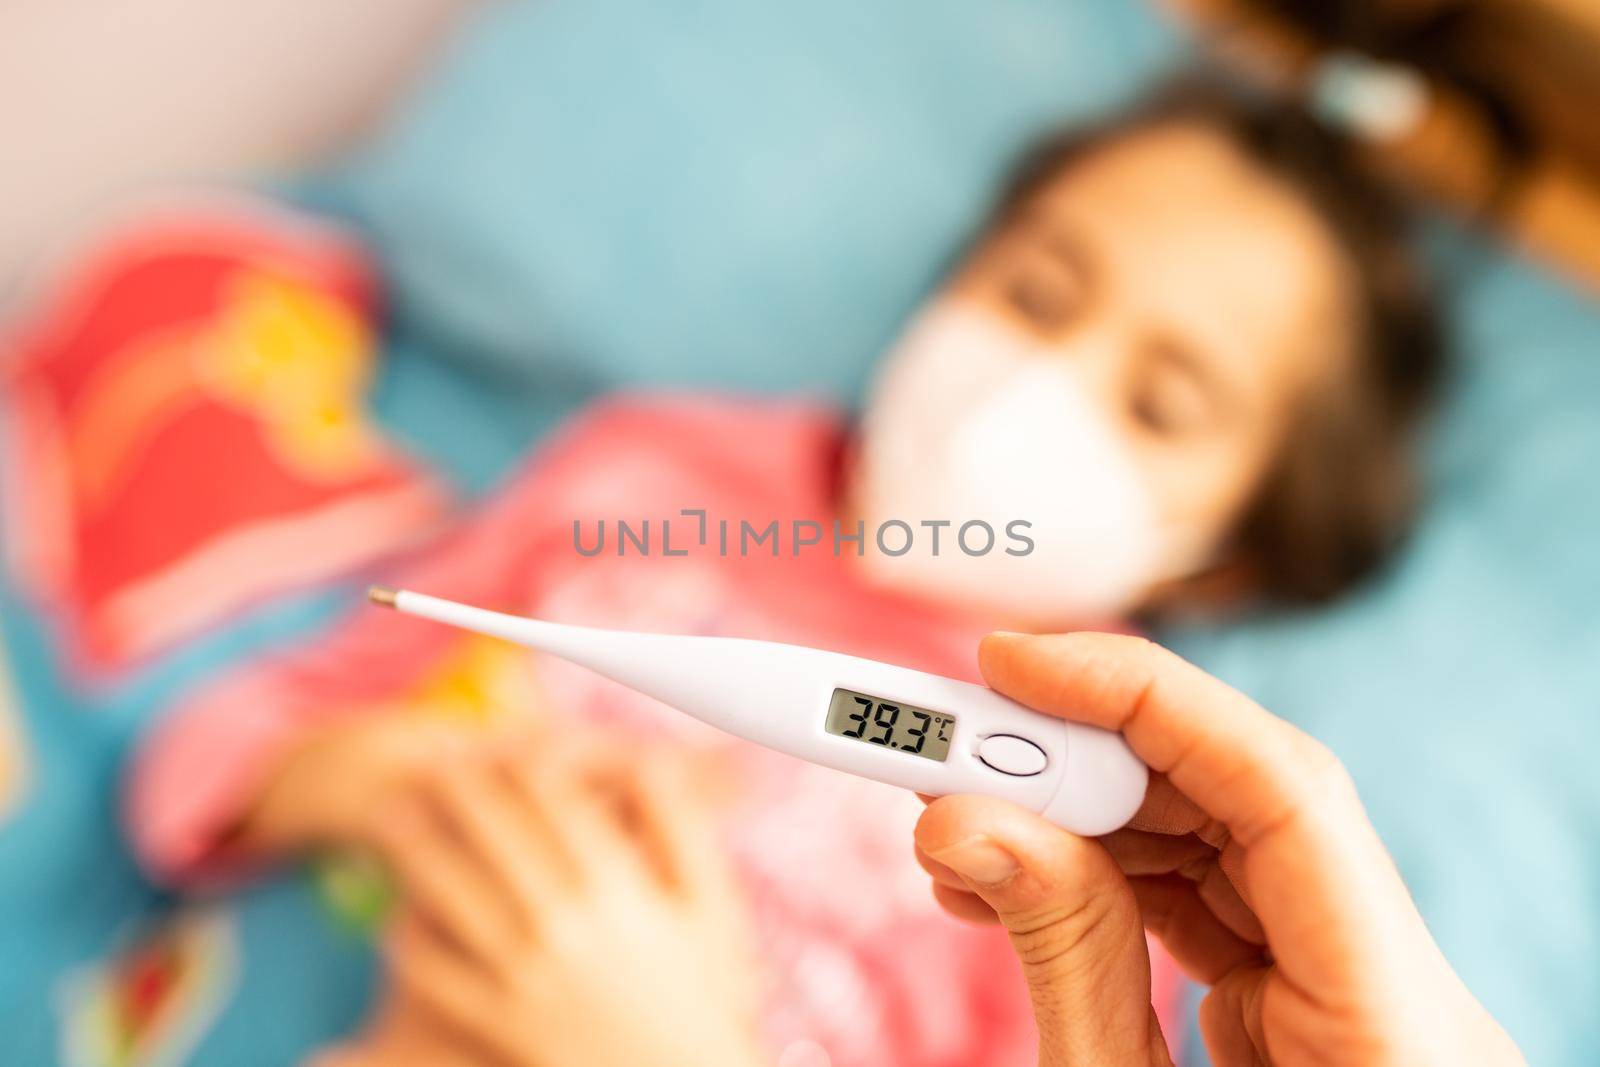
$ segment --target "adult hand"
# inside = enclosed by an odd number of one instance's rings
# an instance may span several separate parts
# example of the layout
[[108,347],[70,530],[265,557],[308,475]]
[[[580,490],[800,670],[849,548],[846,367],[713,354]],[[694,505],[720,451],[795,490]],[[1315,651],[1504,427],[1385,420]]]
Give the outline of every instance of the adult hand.
[[947,910],[969,919],[1004,923],[1023,966],[1036,1009],[1042,1065],[1170,1062],[1149,1002],[1149,966],[1143,928],[1151,930],[1189,975],[1210,987],[1199,1016],[1205,1042],[1216,1064],[1502,1065],[1523,1062],[1511,1040],[1466,989],[1437,948],[1369,820],[1345,770],[1324,746],[1167,651],[1138,638],[1086,633],[1054,636],[991,635],[980,647],[981,668],[991,687],[1045,713],[1118,731],[1154,772],[1145,803],[1129,827],[1097,840],[1078,838],[1016,806],[990,798],[957,795],[931,802],[916,830],[917,852]]
[[744,1067],[764,1062],[754,1032],[756,972],[746,952],[741,902],[704,806],[683,767],[666,755],[634,752],[627,764],[592,757],[454,759],[426,777],[380,827],[379,844],[400,880],[406,904],[388,934],[388,957],[397,996],[424,1011],[456,1040],[453,1045],[495,1064],[600,1067],[675,1064]]

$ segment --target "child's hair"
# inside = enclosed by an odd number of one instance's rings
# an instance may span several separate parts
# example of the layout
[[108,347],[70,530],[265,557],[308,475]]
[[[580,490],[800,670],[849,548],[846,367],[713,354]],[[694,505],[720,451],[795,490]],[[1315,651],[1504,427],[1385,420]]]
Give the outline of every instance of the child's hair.
[[1185,82],[1168,89],[1131,114],[1111,123],[1049,136],[1023,156],[990,224],[1006,219],[1044,185],[1108,140],[1145,128],[1180,122],[1200,123],[1222,134],[1251,161],[1298,192],[1324,221],[1354,269],[1358,349],[1338,375],[1324,383],[1292,421],[1289,436],[1231,538],[1233,556],[1248,565],[1260,595],[1280,601],[1316,603],[1343,592],[1378,567],[1403,537],[1415,512],[1416,482],[1413,431],[1440,378],[1445,347],[1432,293],[1409,242],[1409,218],[1399,198],[1362,169],[1355,146],[1296,106],[1239,97],[1212,82]]

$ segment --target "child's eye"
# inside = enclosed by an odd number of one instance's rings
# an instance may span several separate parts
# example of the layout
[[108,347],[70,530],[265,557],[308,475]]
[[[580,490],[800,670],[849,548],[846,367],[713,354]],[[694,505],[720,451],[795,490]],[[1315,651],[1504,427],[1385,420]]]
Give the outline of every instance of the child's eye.
[[1160,436],[1170,436],[1176,430],[1176,422],[1171,413],[1161,401],[1157,391],[1147,388],[1137,388],[1130,399],[1130,410],[1137,423]]
[[1007,285],[1008,301],[1021,315],[1027,324],[1042,333],[1053,332],[1071,319],[1073,309],[1070,295],[1040,271],[1022,271],[1011,278]]
[[1055,334],[1080,315],[1088,299],[1089,281],[1088,265],[1079,246],[1069,235],[1052,228],[1045,220],[1023,219],[1013,237],[1015,249],[1004,285],[1006,299],[1029,327],[1042,334]]
[[1007,299],[1029,326],[1045,334],[1056,333],[1071,323],[1082,313],[1087,298],[1083,279],[1058,262],[1030,257],[1033,261],[1019,267],[1006,282]]
[[1128,401],[1130,413],[1139,424],[1158,436],[1172,438],[1196,432],[1209,424],[1215,416],[1213,399],[1193,362],[1162,345],[1143,365],[1135,377]]

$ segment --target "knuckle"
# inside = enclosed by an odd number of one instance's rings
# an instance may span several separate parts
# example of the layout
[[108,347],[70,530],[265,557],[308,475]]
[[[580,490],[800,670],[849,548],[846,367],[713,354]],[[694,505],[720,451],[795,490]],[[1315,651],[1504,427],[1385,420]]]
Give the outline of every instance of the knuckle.
[[1157,654],[1162,648],[1147,636],[1138,634],[1105,634],[1099,638],[1110,647],[1120,647],[1134,654],[1143,655],[1150,655]]
[[1129,659],[1141,662],[1154,675],[1185,662],[1178,654],[1147,636],[1132,634],[1105,635],[1110,646],[1123,652]]
[[1152,682],[1167,671],[1174,662],[1178,661],[1177,655],[1146,636],[1130,634],[1095,634],[1097,650],[1115,665],[1117,670],[1121,673],[1147,679]]
[[1141,920],[1146,929],[1159,936],[1169,933],[1175,928],[1178,911],[1172,899],[1164,895],[1152,897],[1141,905]]
[[1354,782],[1345,766],[1326,744],[1303,734],[1298,746],[1297,761],[1303,770],[1304,780],[1312,793],[1320,799],[1342,799],[1355,796]]
[[1074,960],[1080,958],[1099,935],[1118,926],[1138,922],[1138,917],[1128,913],[1127,903],[1114,894],[1095,893],[1069,903],[1053,904],[1025,912],[1002,915],[1016,953],[1025,971],[1036,972],[1057,972],[1064,968],[1070,969]]

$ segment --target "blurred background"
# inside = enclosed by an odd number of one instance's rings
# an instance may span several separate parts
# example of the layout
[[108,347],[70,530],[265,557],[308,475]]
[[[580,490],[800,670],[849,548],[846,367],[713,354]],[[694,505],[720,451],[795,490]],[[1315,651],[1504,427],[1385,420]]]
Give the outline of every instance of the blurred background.
[[[357,863],[325,859],[268,879],[192,885],[177,877],[202,807],[227,787],[206,761],[245,742],[204,732],[159,786],[139,787],[137,766],[161,723],[205,701],[233,712],[279,694],[286,654],[297,679],[336,669],[292,657],[341,627],[359,583],[486,509],[511,524],[519,464],[574,413],[614,391],[690,388],[861,405],[877,359],[981,225],[1017,154],[1046,130],[1098,122],[1185,69],[1217,70],[1248,94],[1293,101],[1355,144],[1365,169],[1416,207],[1409,239],[1437,278],[1453,358],[1421,447],[1424,496],[1416,527],[1390,566],[1331,603],[1161,624],[1155,635],[1332,745],[1349,766],[1445,953],[1536,1063],[1589,1063],[1600,1036],[1600,793],[1591,764],[1600,732],[1600,211],[1600,9],[1589,0],[1011,0],[803,4],[420,0],[14,1],[0,8],[0,123],[9,146],[0,178],[0,634],[0,1059],[9,1064],[294,1063],[354,1030],[375,1002],[374,920],[385,888]],[[475,676],[447,697],[474,715],[501,692]],[[1204,1062],[1191,1033],[1182,1056]]]
[[257,176],[314,164],[347,146],[391,108],[404,88],[437,52],[445,35],[468,4],[434,0],[399,3],[239,4],[221,12],[210,5],[165,0],[110,11],[95,3],[23,3],[7,4],[0,38],[4,127],[18,139],[0,231],[6,277],[11,278],[40,247],[83,224],[84,215],[131,188],[165,180]]

